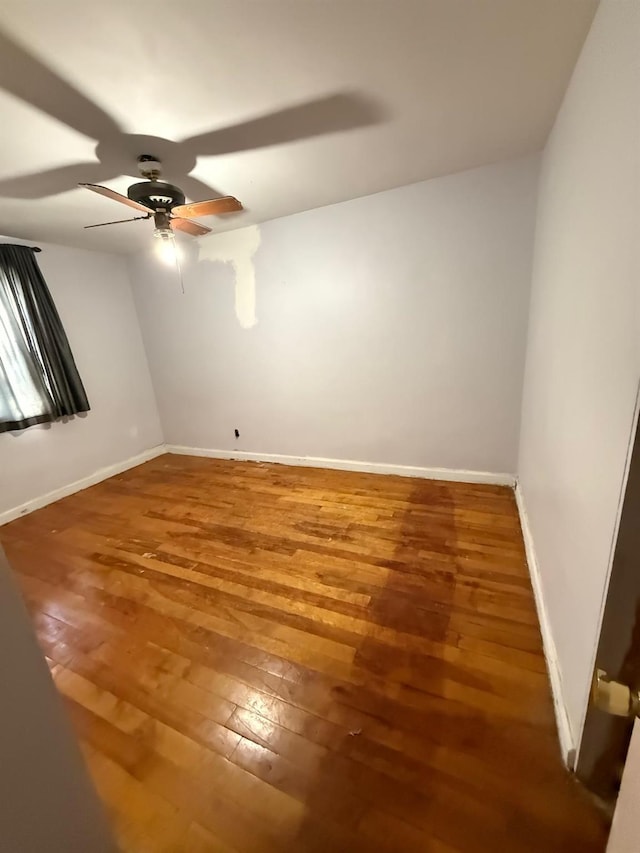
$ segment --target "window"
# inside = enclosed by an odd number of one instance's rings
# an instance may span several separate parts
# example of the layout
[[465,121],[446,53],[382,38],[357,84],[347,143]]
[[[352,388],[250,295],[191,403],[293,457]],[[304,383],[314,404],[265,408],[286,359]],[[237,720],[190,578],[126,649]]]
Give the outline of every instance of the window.
[[0,432],[23,429],[34,424],[52,421],[64,416],[89,410],[89,403],[56,308],[35,257],[35,249],[24,246],[0,244]]

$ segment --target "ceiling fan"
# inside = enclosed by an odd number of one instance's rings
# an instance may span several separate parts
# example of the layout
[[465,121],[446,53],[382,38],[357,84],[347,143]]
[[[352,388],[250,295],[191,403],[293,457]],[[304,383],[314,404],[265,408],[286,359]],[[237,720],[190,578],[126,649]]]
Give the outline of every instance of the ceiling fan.
[[91,228],[153,218],[155,225],[155,235],[166,240],[172,240],[174,230],[182,231],[192,236],[200,236],[210,233],[212,229],[192,220],[192,217],[223,214],[243,210],[242,205],[235,197],[229,196],[197,202],[185,203],[185,194],[179,187],[161,180],[161,163],[154,156],[146,154],[138,156],[138,167],[141,175],[146,180],[133,184],[128,188],[126,196],[104,186],[88,183],[79,183],[80,186],[140,211],[146,215],[85,226]]

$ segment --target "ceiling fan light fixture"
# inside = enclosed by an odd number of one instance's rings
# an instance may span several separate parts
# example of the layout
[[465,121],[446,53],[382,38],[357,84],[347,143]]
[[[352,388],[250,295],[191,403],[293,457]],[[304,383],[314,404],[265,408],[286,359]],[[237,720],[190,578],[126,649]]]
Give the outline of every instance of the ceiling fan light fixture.
[[[174,228],[193,237],[199,237],[210,233],[212,229],[201,223],[193,221],[193,217],[225,214],[243,210],[242,204],[234,197],[228,196],[201,201],[186,203],[184,192],[180,188],[160,179],[160,162],[150,155],[141,155],[138,162],[143,175],[150,175],[148,180],[140,181],[128,187],[126,197],[110,188],[95,184],[83,183],[80,186],[140,211],[146,215],[132,219],[154,219],[155,226],[154,235],[164,241],[170,241],[174,247],[173,234]],[[177,253],[173,250],[173,260],[177,263]],[[117,224],[115,221],[99,225]]]
[[180,255],[180,251],[175,239],[174,235],[170,228],[156,228],[154,231],[154,238],[158,238],[155,243],[156,249],[156,254],[161,261],[169,266],[173,266],[178,263]]

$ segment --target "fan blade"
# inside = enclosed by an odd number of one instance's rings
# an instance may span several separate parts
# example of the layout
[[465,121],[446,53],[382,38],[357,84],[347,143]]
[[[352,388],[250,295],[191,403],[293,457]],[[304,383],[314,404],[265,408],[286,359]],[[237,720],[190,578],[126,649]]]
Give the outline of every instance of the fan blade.
[[205,234],[210,233],[212,229],[195,222],[185,219],[172,217],[170,221],[171,227],[187,233],[193,236],[201,236]]
[[149,213],[155,213],[152,209],[125,196],[109,188],[103,186],[87,183],[80,183],[79,186],[86,188],[92,191],[127,205],[135,209]]
[[172,208],[172,214],[179,217],[184,217],[188,218],[209,215],[218,215],[243,209],[242,204],[235,198],[231,196],[221,197],[221,198],[197,202],[189,203]]
[[134,221],[141,220],[145,220],[150,218],[150,214],[144,216],[135,217],[127,219],[112,221],[86,226],[84,226],[85,229],[105,226],[106,225],[119,224]]
[[183,145],[187,146],[197,155],[213,155],[255,149],[378,123],[384,118],[384,113],[377,104],[355,93],[338,93],[277,111],[233,126],[212,131],[184,140]]

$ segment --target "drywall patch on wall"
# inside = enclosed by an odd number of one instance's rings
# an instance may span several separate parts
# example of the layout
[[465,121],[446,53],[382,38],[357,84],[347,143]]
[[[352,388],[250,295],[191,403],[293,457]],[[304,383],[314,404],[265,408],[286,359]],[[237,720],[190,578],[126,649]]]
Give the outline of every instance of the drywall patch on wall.
[[242,328],[251,328],[257,324],[256,307],[256,284],[254,258],[261,241],[260,226],[254,225],[249,227],[216,235],[201,244],[199,256],[200,260],[227,263],[233,267],[235,282],[235,310],[237,318]]

